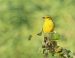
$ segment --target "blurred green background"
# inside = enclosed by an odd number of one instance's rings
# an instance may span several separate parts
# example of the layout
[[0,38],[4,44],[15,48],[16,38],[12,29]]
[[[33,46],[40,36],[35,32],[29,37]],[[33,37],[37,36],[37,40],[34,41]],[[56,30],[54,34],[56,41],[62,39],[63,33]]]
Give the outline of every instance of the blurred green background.
[[[35,34],[41,31],[42,27],[42,23],[43,23],[42,17],[48,15],[52,16],[53,19],[56,25],[55,30],[56,31],[60,34],[64,36],[67,39],[65,40],[58,41],[59,45],[65,48],[67,48],[74,52],[75,52],[75,0],[0,0],[0,58],[43,58],[42,49],[41,47],[43,39],[43,35],[41,36],[35,36],[37,35],[33,36],[33,37],[31,41],[28,41],[28,38],[29,34]],[[54,57],[48,56],[52,58]]]

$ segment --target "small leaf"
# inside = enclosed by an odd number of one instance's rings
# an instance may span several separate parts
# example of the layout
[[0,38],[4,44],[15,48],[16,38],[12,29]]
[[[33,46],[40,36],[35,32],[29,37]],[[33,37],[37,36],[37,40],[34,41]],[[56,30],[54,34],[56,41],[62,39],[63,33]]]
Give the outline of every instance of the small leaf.
[[53,35],[52,33],[52,39],[57,40],[61,39],[61,37],[58,33],[54,33]]
[[29,35],[28,40],[31,40],[32,36],[33,35]]
[[36,35],[40,36],[42,35],[42,30],[41,32]]

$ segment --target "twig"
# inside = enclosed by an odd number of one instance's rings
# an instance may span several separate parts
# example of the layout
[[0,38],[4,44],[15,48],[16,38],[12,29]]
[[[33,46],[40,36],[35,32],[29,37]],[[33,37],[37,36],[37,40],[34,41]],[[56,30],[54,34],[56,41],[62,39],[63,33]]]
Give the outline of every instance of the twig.
[[74,57],[70,55],[70,53],[71,51],[66,49],[62,47],[57,45],[57,41],[56,40],[52,40],[51,37],[49,40],[49,37],[44,37],[44,42],[42,46],[43,50],[44,58],[48,58],[48,54],[51,53],[53,57],[55,54],[59,54],[57,55],[61,58],[72,58]]

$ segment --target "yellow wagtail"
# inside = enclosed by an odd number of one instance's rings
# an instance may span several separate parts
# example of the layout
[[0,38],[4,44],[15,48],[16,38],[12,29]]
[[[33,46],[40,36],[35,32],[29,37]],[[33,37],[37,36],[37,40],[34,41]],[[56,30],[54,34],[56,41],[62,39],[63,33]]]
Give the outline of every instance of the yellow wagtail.
[[[54,31],[54,24],[51,17],[49,16],[45,16],[44,18],[43,16],[44,21],[42,31],[36,35],[38,35],[41,36],[43,31],[44,35],[46,33],[47,34]],[[32,37],[32,35],[30,35],[29,38],[30,40]]]
[[50,16],[47,16],[43,17],[44,21],[43,26],[43,30],[41,30],[45,33],[49,33],[54,31],[54,24],[51,17]]

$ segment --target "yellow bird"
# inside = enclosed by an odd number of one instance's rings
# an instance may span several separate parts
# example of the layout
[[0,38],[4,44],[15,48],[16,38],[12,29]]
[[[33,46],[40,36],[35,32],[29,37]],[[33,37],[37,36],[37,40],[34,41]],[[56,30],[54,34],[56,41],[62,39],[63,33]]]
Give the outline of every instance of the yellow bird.
[[41,30],[45,33],[48,33],[53,32],[54,28],[54,24],[51,17],[50,16],[46,16],[42,18],[44,19],[43,27],[43,30]]
[[[51,17],[50,16],[46,16],[42,18],[44,19],[44,21],[42,31],[40,33],[36,34],[40,36],[42,35],[42,32],[45,33],[49,33],[54,31],[54,24]],[[32,36],[31,34],[29,37],[29,40],[31,40]]]

